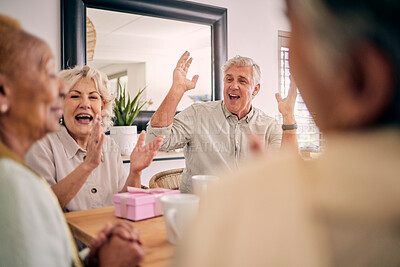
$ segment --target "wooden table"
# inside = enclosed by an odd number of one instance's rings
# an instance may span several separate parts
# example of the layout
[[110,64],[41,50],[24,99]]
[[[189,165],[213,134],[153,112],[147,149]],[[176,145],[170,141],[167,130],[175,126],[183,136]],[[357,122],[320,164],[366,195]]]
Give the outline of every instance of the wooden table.
[[[174,247],[168,242],[166,230],[163,216],[158,217],[136,222],[125,220],[132,223],[140,232],[143,247],[146,252],[146,256],[144,260],[140,265],[143,266],[169,266],[172,264],[172,260],[174,253]],[[107,207],[103,208],[65,213],[64,214],[73,235],[73,236],[80,240],[89,246],[93,240],[108,221],[114,224],[124,220],[114,216],[114,207]]]

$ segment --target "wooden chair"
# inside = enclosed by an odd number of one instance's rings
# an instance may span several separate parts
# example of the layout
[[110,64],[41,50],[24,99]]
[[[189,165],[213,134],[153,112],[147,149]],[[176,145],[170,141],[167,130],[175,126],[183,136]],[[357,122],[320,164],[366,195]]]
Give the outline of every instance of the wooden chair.
[[152,188],[164,188],[169,189],[178,190],[181,182],[182,174],[184,169],[182,168],[178,168],[160,172],[156,174],[150,179],[149,183],[149,187]]

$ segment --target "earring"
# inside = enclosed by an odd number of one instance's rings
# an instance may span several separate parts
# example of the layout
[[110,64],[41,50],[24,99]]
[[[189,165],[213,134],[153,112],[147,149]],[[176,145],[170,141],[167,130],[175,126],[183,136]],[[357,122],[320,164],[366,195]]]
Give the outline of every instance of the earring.
[[7,112],[8,108],[7,104],[2,104],[0,107],[0,113],[3,113]]

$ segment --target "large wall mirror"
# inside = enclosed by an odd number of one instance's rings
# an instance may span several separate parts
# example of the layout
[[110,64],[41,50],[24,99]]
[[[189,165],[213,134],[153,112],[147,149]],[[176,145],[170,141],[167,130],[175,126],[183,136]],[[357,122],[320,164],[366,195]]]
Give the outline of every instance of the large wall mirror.
[[139,130],[144,128],[154,111],[160,104],[172,84],[172,72],[180,55],[186,50],[190,51],[194,59],[188,76],[199,74],[200,78],[195,90],[187,93],[178,107],[178,112],[196,101],[203,100],[215,100],[222,99],[223,95],[222,73],[220,69],[227,59],[226,22],[227,10],[223,8],[176,0],[167,0],[161,1],[148,0],[61,0],[62,48],[62,69],[87,64],[93,66],[107,74],[115,91],[117,82],[126,83],[127,89],[131,95],[135,95],[139,89],[146,87],[144,98],[152,100],[153,104],[140,113],[135,123]]

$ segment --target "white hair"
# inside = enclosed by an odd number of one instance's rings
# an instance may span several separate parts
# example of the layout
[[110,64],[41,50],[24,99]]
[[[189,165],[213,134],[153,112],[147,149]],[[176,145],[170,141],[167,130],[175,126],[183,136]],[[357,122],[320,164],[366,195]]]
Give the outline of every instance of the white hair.
[[113,125],[112,119],[114,115],[113,110],[114,101],[115,97],[112,95],[108,79],[106,75],[96,69],[89,66],[84,66],[82,67],[78,66],[74,67],[74,68],[61,71],[59,74],[60,78],[63,80],[65,85],[68,92],[71,90],[80,79],[84,78],[93,80],[97,91],[100,95],[104,105],[101,116],[102,116],[102,125],[105,131],[111,126]]
[[261,73],[260,68],[258,64],[256,64],[254,60],[248,57],[245,57],[238,55],[228,60],[222,68],[225,74],[232,66],[245,67],[249,66],[252,67],[253,84],[254,86],[260,83],[261,75]]

